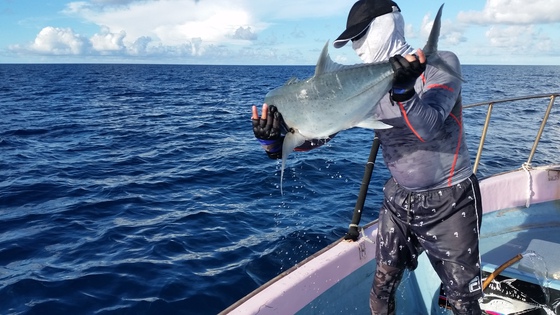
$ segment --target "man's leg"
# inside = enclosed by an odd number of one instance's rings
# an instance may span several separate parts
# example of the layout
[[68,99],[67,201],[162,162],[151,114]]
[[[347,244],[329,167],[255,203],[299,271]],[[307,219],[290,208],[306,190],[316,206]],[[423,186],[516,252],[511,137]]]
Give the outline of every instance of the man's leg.
[[413,270],[417,266],[418,246],[418,241],[415,235],[410,235],[408,222],[411,216],[410,207],[410,192],[398,185],[393,179],[389,179],[384,188],[384,201],[379,213],[376,253],[377,266],[370,294],[370,308],[373,314],[395,314],[395,294],[404,272],[406,268]]
[[478,315],[482,313],[478,301],[483,294],[482,289],[482,276],[480,268],[479,241],[479,232],[481,224],[482,215],[481,196],[475,175],[459,184],[443,189],[438,190],[438,194],[429,193],[425,196],[423,206],[416,209],[416,213],[422,216],[423,225],[414,226],[415,233],[422,235],[419,239],[434,269],[441,279],[447,294],[447,298],[455,315]]
[[395,294],[398,286],[402,278],[404,270],[378,263],[377,266],[371,291],[370,292],[370,308],[373,315],[390,315],[395,314]]

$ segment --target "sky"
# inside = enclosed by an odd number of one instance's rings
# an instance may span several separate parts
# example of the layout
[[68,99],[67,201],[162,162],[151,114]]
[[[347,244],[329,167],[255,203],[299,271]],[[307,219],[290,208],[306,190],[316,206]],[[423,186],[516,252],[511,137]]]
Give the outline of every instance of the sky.
[[[325,42],[330,41],[329,53],[332,59],[343,64],[360,63],[350,44],[336,50],[331,44],[345,28],[347,15],[355,0],[124,0],[0,0],[0,63],[109,63],[275,65],[315,65]],[[560,65],[560,0],[480,0],[460,1],[454,0],[444,4],[439,50],[453,50],[464,64],[523,65]],[[414,47],[423,48],[435,15],[443,0],[402,0],[398,2],[406,24],[406,39]]]

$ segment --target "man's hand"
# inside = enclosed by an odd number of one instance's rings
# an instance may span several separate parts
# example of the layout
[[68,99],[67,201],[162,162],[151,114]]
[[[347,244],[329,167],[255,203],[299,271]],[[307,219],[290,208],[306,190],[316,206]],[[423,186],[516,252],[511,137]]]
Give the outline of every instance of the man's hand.
[[270,105],[264,104],[262,108],[262,116],[259,118],[257,107],[255,106],[252,107],[252,118],[253,131],[256,138],[264,140],[276,140],[280,138],[281,134],[281,130],[282,116],[274,105]]
[[394,71],[394,76],[392,92],[392,98],[394,101],[401,102],[409,100],[415,93],[414,86],[417,79],[426,69],[426,59],[422,50],[418,49],[417,54],[419,55],[406,55],[405,57],[398,55],[393,56],[389,60]]

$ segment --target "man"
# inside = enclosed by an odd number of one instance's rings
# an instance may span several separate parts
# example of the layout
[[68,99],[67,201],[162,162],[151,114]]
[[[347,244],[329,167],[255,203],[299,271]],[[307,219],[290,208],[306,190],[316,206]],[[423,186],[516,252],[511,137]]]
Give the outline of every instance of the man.
[[[404,36],[404,22],[397,4],[388,0],[358,0],[350,10],[346,29],[333,43],[338,49],[351,40],[354,49],[364,63],[390,61],[395,72],[392,90],[381,100],[374,113],[375,118],[394,127],[375,131],[380,140],[384,160],[392,176],[384,186],[384,201],[380,210],[376,257],[377,266],[370,296],[371,314],[395,314],[395,293],[405,269],[416,269],[418,255],[424,251],[442,281],[454,314],[481,314],[478,300],[482,295],[478,239],[482,213],[480,193],[477,180],[473,173],[466,144],[462,121],[461,80],[426,63],[422,50],[415,50],[406,43]],[[274,106],[264,104],[261,118],[254,106],[252,120],[255,134],[271,158],[280,158],[282,145],[282,118]],[[457,72],[461,72],[458,57],[450,52],[439,52],[439,56]],[[298,149],[307,150],[319,146],[327,140],[308,142]]]

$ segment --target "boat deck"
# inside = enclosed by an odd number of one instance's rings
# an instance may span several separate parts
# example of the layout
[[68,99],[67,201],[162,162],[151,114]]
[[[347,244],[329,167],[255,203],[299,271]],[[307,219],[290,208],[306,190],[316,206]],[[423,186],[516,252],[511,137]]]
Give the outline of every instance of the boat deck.
[[531,205],[530,207],[518,207],[496,211],[485,214],[482,221],[480,247],[483,270],[491,272],[511,258],[518,254],[523,254],[523,259],[504,270],[501,275],[522,279],[534,283],[535,279],[545,277],[550,283],[550,287],[560,290],[560,199]]

